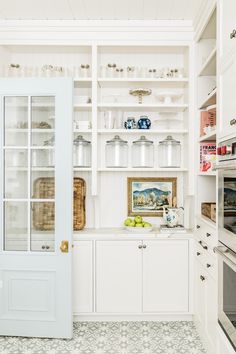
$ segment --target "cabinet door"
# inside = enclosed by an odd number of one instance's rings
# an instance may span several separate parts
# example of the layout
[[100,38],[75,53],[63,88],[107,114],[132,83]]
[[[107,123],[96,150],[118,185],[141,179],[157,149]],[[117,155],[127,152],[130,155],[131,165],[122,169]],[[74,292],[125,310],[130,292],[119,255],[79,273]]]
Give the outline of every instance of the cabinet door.
[[141,284],[142,279],[141,275],[142,257],[142,250],[138,247],[142,243],[139,241],[98,241],[96,244],[96,311],[102,313],[134,313],[141,312]]
[[206,330],[211,346],[214,350],[213,352],[215,352],[216,347],[217,331],[217,314],[218,310],[217,305],[217,286],[216,282],[212,277],[208,275],[206,281],[206,286],[205,284],[206,290]]
[[195,279],[195,315],[197,319],[197,321],[201,328],[205,331],[206,321],[206,304],[205,295],[206,289],[205,291],[206,285],[206,273],[202,265],[197,261],[196,260]]
[[73,251],[73,313],[88,313],[93,311],[93,241],[75,241]]
[[236,73],[236,54],[224,65],[220,74],[220,110],[219,119],[220,117],[219,126],[219,133],[221,139],[236,132],[236,104],[235,95],[236,85],[235,81]]
[[186,240],[175,241],[171,240],[165,240],[161,241],[144,241],[144,247],[147,246],[143,250],[143,312],[188,312],[188,303],[189,283],[188,279],[189,273],[188,246],[188,241]]
[[227,55],[233,52],[236,48],[236,37],[235,33],[236,27],[235,4],[235,0],[220,0],[219,6],[220,22],[220,32],[221,52],[223,56]]

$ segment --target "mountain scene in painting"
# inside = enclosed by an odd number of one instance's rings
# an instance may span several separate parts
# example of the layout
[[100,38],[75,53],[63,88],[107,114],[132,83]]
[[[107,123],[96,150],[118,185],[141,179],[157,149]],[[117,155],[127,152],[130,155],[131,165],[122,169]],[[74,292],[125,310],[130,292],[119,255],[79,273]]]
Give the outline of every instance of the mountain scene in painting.
[[172,195],[171,191],[164,191],[160,189],[156,188],[146,188],[148,189],[140,190],[134,190],[133,193],[133,207],[134,211],[143,210],[162,210],[163,205],[167,206],[170,206],[172,202]]

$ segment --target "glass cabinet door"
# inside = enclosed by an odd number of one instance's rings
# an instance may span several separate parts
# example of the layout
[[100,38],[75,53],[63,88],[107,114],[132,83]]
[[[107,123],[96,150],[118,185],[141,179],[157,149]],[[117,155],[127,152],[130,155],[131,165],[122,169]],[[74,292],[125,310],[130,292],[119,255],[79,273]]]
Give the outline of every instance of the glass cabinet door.
[[15,97],[4,97],[4,145],[3,149],[4,169],[4,232],[5,236],[4,245],[4,250],[11,251],[28,251],[26,250],[47,252],[54,251],[55,247],[54,243],[55,221],[55,96],[37,96]]

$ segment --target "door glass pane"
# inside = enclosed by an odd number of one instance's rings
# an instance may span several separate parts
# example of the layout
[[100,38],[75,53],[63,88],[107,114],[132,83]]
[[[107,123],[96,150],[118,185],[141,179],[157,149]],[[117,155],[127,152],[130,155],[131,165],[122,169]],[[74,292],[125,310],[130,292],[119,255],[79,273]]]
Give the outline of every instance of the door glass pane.
[[4,97],[4,113],[5,137],[4,141],[5,146],[27,146],[28,142],[28,97]]
[[32,202],[31,205],[31,251],[37,251],[50,252],[54,251],[54,242],[55,236],[54,238],[55,226],[55,207],[54,202]]
[[5,232],[4,249],[10,251],[26,251],[27,249],[27,202],[16,202],[13,201],[9,202],[5,202],[4,205]]
[[5,157],[4,161],[5,167],[5,190],[4,197],[7,198],[19,199],[20,198],[27,198],[27,180],[28,182],[27,174],[28,158],[28,154],[27,150],[23,149],[19,149],[15,150],[11,149],[7,149],[5,152]]
[[54,146],[54,139],[55,105],[55,97],[52,96],[38,97],[33,96],[31,100],[32,107],[31,108],[31,138],[32,146]]
[[32,114],[31,123],[31,205],[31,251],[37,251],[50,252],[54,251],[55,211],[54,199],[55,197],[55,149],[54,145],[55,111],[55,97],[32,97],[31,101],[32,105],[31,110]]

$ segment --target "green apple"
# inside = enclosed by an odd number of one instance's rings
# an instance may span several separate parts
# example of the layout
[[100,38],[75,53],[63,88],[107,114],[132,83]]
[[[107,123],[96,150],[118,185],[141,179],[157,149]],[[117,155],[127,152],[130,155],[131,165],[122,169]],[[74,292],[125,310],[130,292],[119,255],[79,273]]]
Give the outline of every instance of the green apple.
[[124,221],[124,225],[127,226],[131,226],[131,225],[133,222],[134,221],[130,218],[128,218]]
[[143,225],[143,227],[147,228],[152,227],[152,226],[153,225],[148,222],[144,222]]
[[141,224],[142,222],[142,217],[140,216],[136,216],[134,219],[135,223],[137,224]]
[[131,227],[135,227],[135,225],[136,225],[134,220],[133,219],[129,225]]
[[136,225],[134,226],[139,227],[143,227],[143,224],[141,223],[136,223]]

